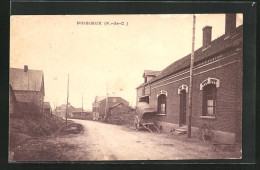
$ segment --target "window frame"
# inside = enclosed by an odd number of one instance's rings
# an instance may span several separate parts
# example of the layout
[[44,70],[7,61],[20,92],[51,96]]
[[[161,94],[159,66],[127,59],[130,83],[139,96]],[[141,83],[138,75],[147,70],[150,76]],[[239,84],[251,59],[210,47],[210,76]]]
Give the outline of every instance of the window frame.
[[[203,99],[202,108],[202,117],[216,117],[217,98],[217,86],[214,84],[207,84],[207,85],[203,87],[203,97],[202,101]],[[208,103],[209,100],[213,100],[212,106],[209,106]],[[213,112],[212,114],[209,114],[209,110],[207,109],[212,108]]]
[[[158,111],[157,115],[166,115],[167,113],[167,95],[165,94],[160,94],[157,99],[157,113]],[[162,105],[164,105],[163,109],[164,107],[164,112],[160,112],[163,110],[161,109],[162,107]],[[164,96],[164,99],[161,98]]]

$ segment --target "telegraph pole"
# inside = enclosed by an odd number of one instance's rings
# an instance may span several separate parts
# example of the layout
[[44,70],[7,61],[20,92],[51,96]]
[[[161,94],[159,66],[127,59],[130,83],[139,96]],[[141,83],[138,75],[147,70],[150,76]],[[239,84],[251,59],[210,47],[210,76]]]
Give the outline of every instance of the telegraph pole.
[[190,138],[191,138],[191,125],[192,109],[192,92],[193,86],[192,88],[193,82],[193,73],[194,57],[194,53],[195,37],[195,25],[196,17],[194,13],[193,18],[193,26],[192,43],[192,49],[191,56],[190,73],[190,82],[189,86],[190,88],[189,92],[188,105],[188,130],[187,137]]
[[66,112],[66,126],[67,128],[67,124],[68,110],[68,106],[69,92],[69,75],[68,73],[68,78],[67,91],[67,99]]
[[107,81],[106,88],[106,99],[105,112],[105,121],[107,121],[107,112],[108,98],[108,83]]

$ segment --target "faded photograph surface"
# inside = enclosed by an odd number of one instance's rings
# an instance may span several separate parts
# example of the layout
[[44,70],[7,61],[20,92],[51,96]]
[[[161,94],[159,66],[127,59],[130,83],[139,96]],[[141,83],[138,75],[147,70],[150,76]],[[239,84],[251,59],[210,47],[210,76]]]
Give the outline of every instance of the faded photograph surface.
[[200,14],[104,15],[14,15],[10,17],[10,69],[9,92],[9,162],[71,161],[164,160],[227,159],[242,159],[242,117],[243,41],[243,14],[233,14]]

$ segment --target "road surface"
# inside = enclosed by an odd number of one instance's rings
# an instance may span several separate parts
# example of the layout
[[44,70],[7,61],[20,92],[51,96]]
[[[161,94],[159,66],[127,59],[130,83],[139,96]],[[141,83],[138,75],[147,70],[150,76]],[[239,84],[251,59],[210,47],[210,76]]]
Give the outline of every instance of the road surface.
[[137,131],[132,128],[124,126],[113,125],[95,121],[82,120],[72,119],[76,123],[82,124],[84,128],[84,132],[81,134],[58,139],[57,142],[65,142],[77,145],[78,149],[65,151],[71,161],[107,160],[167,160],[190,159],[213,159],[236,158],[239,153],[229,152],[217,152],[213,151],[211,144],[195,139],[189,139],[185,136],[177,136],[170,134],[151,133],[147,131]]

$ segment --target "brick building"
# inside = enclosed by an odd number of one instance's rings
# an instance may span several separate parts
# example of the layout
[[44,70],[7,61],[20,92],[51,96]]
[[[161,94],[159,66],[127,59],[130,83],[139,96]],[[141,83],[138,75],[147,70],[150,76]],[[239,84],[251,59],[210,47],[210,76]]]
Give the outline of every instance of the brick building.
[[[202,47],[195,51],[194,59],[192,111],[192,135],[195,135],[197,130],[203,123],[208,122],[212,125],[216,133],[216,140],[220,142],[234,142],[241,141],[242,135],[242,87],[243,35],[243,25],[236,27],[236,14],[226,14],[225,34],[216,39],[211,42],[211,35],[212,27],[206,25],[203,29],[203,43]],[[137,102],[145,101],[157,109],[157,123],[162,129],[162,131],[170,131],[171,128],[187,128],[188,102],[189,80],[190,54],[168,66],[150,80],[146,79],[144,83],[137,87]]]
[[[44,80],[43,71],[39,70],[30,70],[26,64],[23,69],[15,68],[10,68],[10,77],[9,82],[11,87],[10,92],[13,92],[15,97],[16,103],[16,112],[17,114],[21,114],[27,112],[43,112],[43,106],[45,93],[44,84]],[[11,104],[12,106],[12,102],[8,102]]]
[[[107,113],[114,112],[118,112],[116,113],[123,112],[128,112],[130,110],[129,103],[129,102],[120,97],[114,96],[110,96],[108,97],[107,108]],[[99,116],[103,117],[105,115],[106,103],[106,98],[104,97],[98,97],[98,95],[92,105],[92,111],[95,113],[99,113]]]

